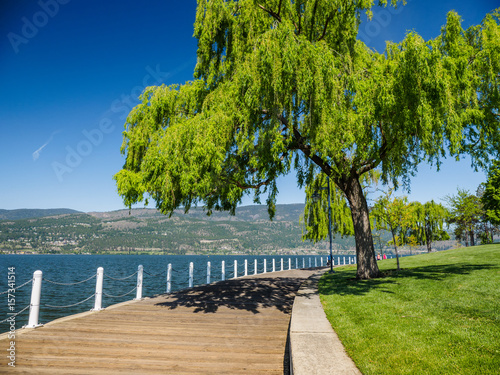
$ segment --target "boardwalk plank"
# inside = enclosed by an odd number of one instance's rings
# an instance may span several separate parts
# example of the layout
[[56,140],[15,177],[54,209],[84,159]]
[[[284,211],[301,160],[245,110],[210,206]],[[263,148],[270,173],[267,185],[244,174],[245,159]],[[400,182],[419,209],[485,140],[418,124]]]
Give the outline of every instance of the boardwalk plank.
[[[32,330],[23,330],[16,336],[16,367],[11,373],[40,374],[246,374],[283,374],[288,326],[294,296],[301,282],[312,274],[312,270],[294,270],[254,277],[241,278],[126,304],[70,319],[63,319]],[[5,337],[0,337],[0,344],[3,348],[9,342]],[[5,358],[0,365],[0,374],[7,367]]]

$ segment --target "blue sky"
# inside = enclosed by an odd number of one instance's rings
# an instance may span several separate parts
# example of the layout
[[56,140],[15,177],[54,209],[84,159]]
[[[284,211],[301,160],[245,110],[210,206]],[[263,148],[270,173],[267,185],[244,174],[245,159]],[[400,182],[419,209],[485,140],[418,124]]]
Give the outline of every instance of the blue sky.
[[[123,158],[119,152],[125,116],[137,102],[137,97],[146,85],[181,83],[191,79],[196,61],[196,40],[192,37],[196,1],[66,0],[51,0],[31,1],[1,0],[0,8],[0,209],[67,207],[87,212],[114,210],[124,208],[111,177],[123,166]],[[454,9],[462,16],[464,26],[479,23],[486,13],[498,6],[497,1],[446,1],[410,0],[406,6],[397,10],[377,9],[373,21],[361,25],[359,38],[378,51],[383,51],[386,40],[400,41],[408,30],[414,30],[427,39],[437,36],[449,10]],[[474,191],[485,178],[484,172],[473,173],[467,160],[458,163],[448,159],[439,174],[425,165],[420,165],[418,175],[412,181],[410,200],[437,200],[455,192],[458,187]],[[279,180],[280,193],[277,203],[303,203],[305,194],[296,187],[294,175]],[[243,203],[251,204],[250,198]]]

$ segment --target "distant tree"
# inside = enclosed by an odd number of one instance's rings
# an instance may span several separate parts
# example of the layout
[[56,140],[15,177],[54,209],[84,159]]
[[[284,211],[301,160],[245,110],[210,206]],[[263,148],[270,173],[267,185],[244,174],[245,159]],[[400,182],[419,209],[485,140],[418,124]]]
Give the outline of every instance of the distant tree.
[[476,225],[480,222],[482,213],[483,211],[481,201],[476,195],[470,194],[470,192],[459,188],[456,196],[446,196],[446,200],[450,206],[450,211],[449,222],[456,225],[455,234],[457,240],[464,240],[467,247],[469,244],[469,240],[471,246],[475,246],[475,235]]
[[413,202],[411,203],[414,214],[415,222],[415,228],[410,231],[410,235],[413,235],[418,244],[426,245],[428,253],[432,251],[432,242],[436,241],[447,240],[449,239],[449,235],[443,228],[448,219],[449,212],[443,205],[437,204],[432,200],[423,204],[419,202]]
[[479,193],[482,193],[480,198],[487,217],[492,224],[496,225],[500,225],[500,161],[494,161],[488,172],[487,180],[484,186]]
[[415,224],[414,212],[410,204],[408,204],[407,197],[392,197],[392,189],[387,192],[376,200],[371,212],[371,217],[375,228],[390,231],[392,238],[390,242],[394,246],[397,262],[397,270],[399,271],[400,267],[398,247],[403,245],[414,239],[414,237],[406,235],[410,229],[414,228]]
[[[497,94],[500,69],[499,13],[488,14],[481,25],[464,30],[456,13],[450,12],[440,36],[427,42],[411,31],[400,44],[389,43],[384,53],[374,52],[357,38],[361,12],[370,13],[375,0],[343,1],[242,0],[238,1],[211,0],[198,2],[194,34],[198,41],[197,62],[194,80],[181,85],[148,87],[140,97],[141,103],[131,111],[127,119],[122,151],[126,156],[125,166],[115,176],[119,193],[127,206],[151,198],[162,213],[169,214],[181,206],[186,210],[200,202],[210,214],[213,210],[227,210],[234,213],[244,194],[254,191],[254,199],[258,204],[262,193],[268,193],[267,203],[270,217],[274,216],[278,177],[296,171],[299,186],[310,185],[320,170],[329,176],[348,201],[355,235],[357,258],[357,277],[363,279],[379,276],[371,232],[368,207],[360,181],[364,174],[375,169],[382,171],[382,181],[408,184],[420,161],[438,164],[445,155],[469,154],[475,167],[484,167],[500,144]],[[388,0],[379,0],[379,5],[387,5]],[[391,0],[391,5],[396,6],[399,1]]]

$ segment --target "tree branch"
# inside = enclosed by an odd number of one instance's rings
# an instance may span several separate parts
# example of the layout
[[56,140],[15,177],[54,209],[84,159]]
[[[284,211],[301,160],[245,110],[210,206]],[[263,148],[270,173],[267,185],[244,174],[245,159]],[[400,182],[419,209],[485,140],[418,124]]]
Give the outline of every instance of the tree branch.
[[327,29],[329,22],[333,19],[333,15],[332,15],[326,20],[322,35],[321,36],[317,41],[319,42],[320,41],[325,37]]
[[266,8],[259,4],[256,5],[269,14],[274,18],[281,23],[281,21],[282,21],[280,16],[274,12],[270,10],[266,9]]

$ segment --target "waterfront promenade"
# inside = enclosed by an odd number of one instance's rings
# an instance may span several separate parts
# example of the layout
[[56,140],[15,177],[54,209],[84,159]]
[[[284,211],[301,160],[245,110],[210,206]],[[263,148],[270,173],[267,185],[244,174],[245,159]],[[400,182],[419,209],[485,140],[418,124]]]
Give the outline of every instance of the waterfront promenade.
[[[16,368],[8,368],[5,356],[1,364],[0,373],[52,374],[283,374],[289,368],[287,342],[290,318],[295,296],[301,283],[319,270],[308,269],[304,270],[293,270],[242,277],[143,300],[126,302],[98,312],[88,312],[57,320],[38,328],[16,331]],[[0,339],[1,350],[8,349],[8,339],[4,334]]]

